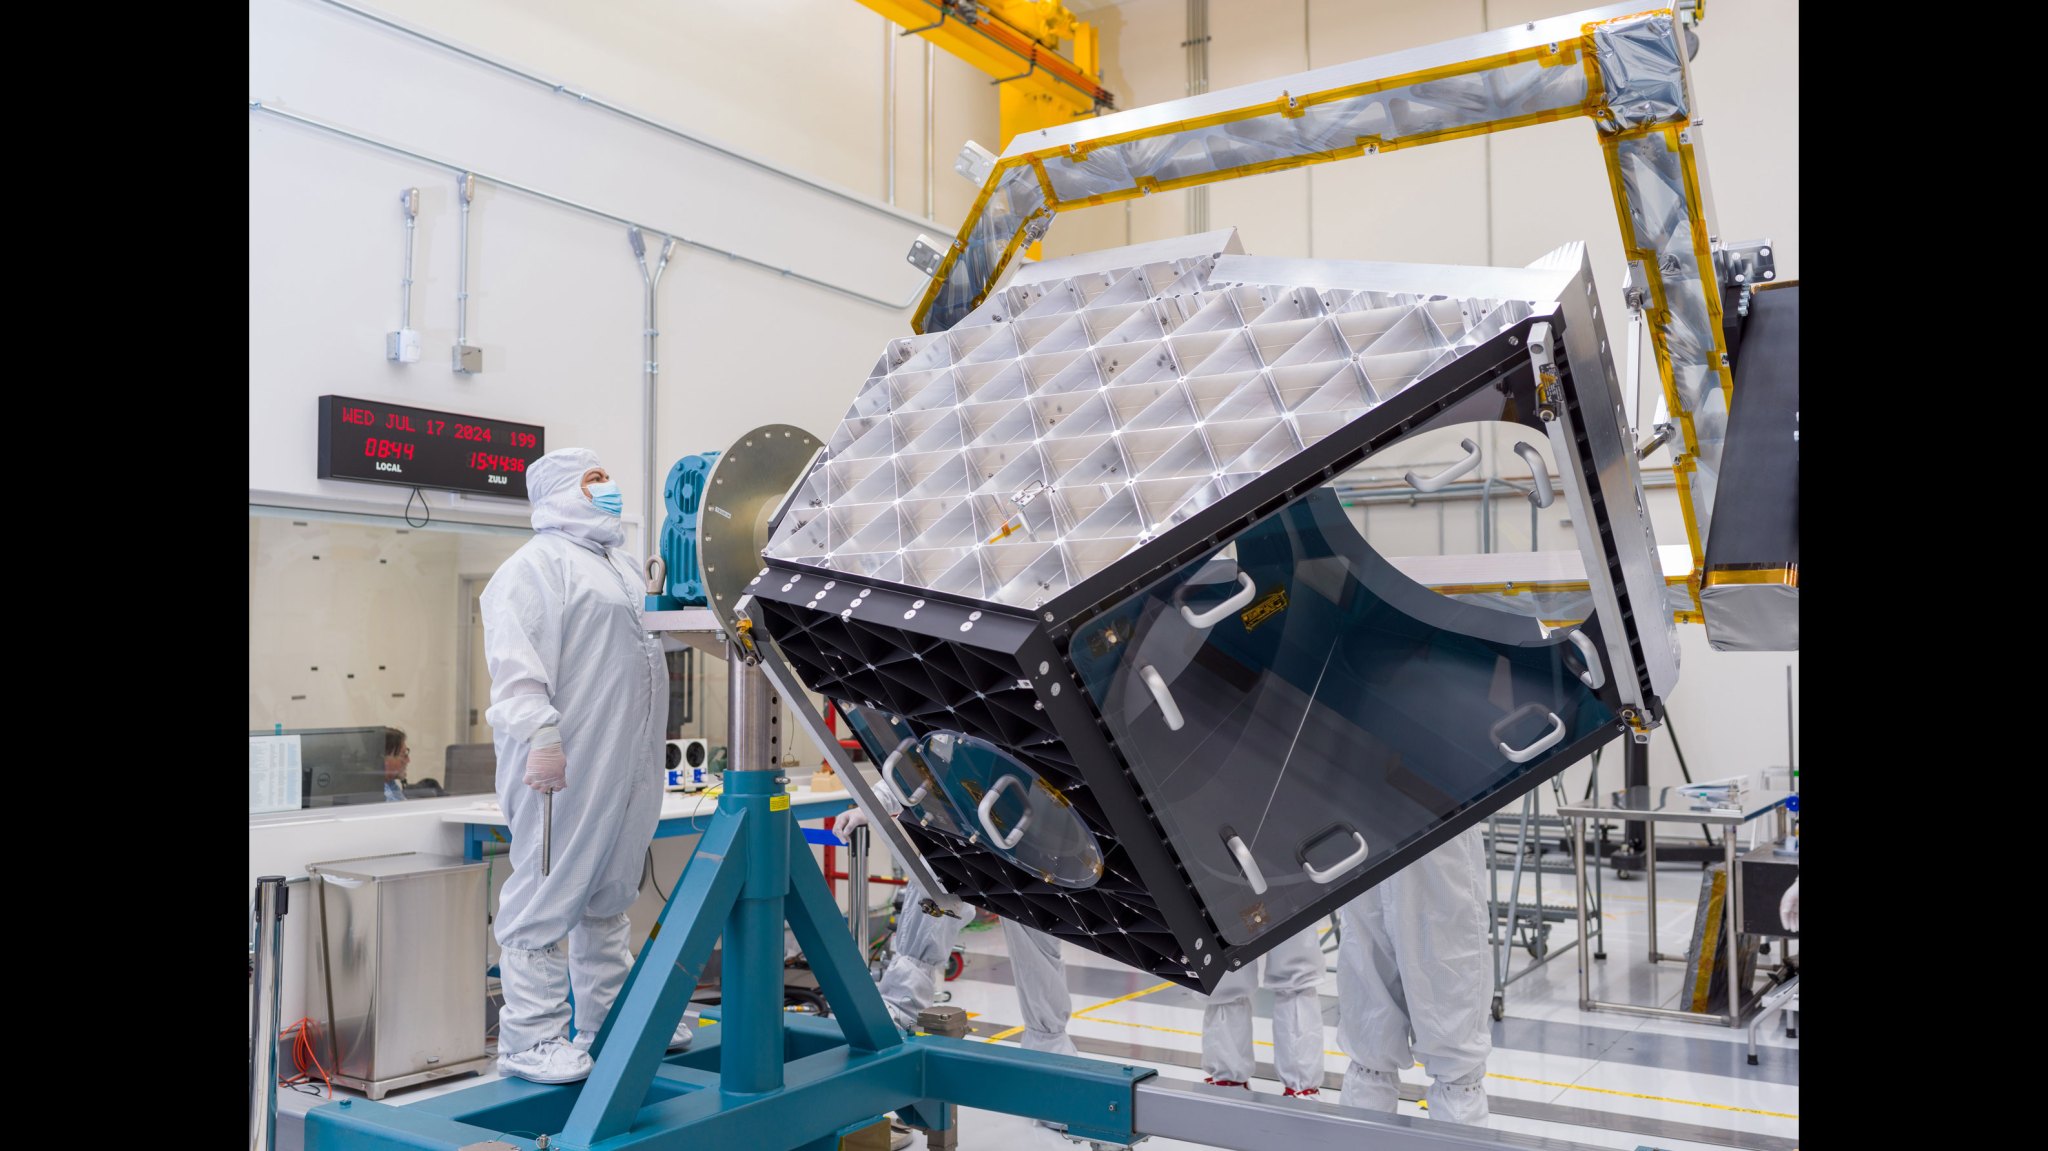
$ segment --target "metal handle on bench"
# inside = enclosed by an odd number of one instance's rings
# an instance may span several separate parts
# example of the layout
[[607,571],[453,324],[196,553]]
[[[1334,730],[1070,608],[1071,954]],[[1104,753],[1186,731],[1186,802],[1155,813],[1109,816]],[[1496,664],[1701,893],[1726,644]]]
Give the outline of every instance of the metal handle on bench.
[[[1505,717],[1492,728],[1490,734],[1502,755],[1511,763],[1526,763],[1561,741],[1566,731],[1563,720],[1540,703],[1530,703]],[[1531,713],[1545,715],[1550,719],[1551,729],[1536,741],[1521,749],[1512,748],[1501,740],[1501,731]]]
[[1178,731],[1184,726],[1184,718],[1163,678],[1152,665],[1146,665],[1139,670],[1140,678],[1146,685],[1158,706],[1169,730]]
[[978,808],[980,822],[993,844],[1007,850],[1014,847],[1021,839],[1032,817],[1028,807],[1007,838],[1001,836],[993,825],[991,817],[994,804],[1001,793],[1009,786],[1024,787],[1022,780],[1016,774],[1004,774],[983,795]]
[[896,778],[895,770],[905,751],[915,744],[915,739],[904,739],[890,754],[886,759],[881,770],[882,781],[899,803],[906,808],[914,807],[929,794],[929,784],[921,784],[914,793],[907,796],[902,792]]
[[1599,658],[1596,644],[1581,630],[1575,629],[1567,635],[1573,646],[1577,648],[1586,663],[1586,670],[1579,673],[1579,677],[1589,688],[1597,690],[1605,684],[1604,668]]
[[1443,488],[1453,481],[1475,469],[1481,461],[1480,447],[1470,439],[1463,439],[1460,446],[1469,453],[1465,459],[1432,477],[1420,478],[1412,471],[1406,472],[1405,481],[1420,492],[1431,493]]
[[1369,855],[1369,847],[1363,836],[1354,829],[1349,829],[1357,842],[1356,849],[1346,857],[1327,869],[1318,869],[1303,859],[1302,864],[1304,872],[1311,881],[1319,885],[1326,885],[1364,860]]
[[1548,469],[1539,449],[1533,443],[1521,442],[1512,449],[1529,467],[1534,490],[1529,495],[1531,502],[1538,508],[1548,508],[1554,500],[1555,496]]
[[[1179,605],[1179,611],[1184,620],[1192,627],[1203,630],[1207,630],[1250,603],[1256,594],[1256,584],[1248,574],[1240,572],[1239,581],[1241,590],[1223,602],[1204,612],[1196,613],[1184,604]],[[1181,590],[1185,592],[1185,584]]]
[[1263,895],[1268,889],[1268,885],[1250,851],[1240,836],[1233,834],[1225,841],[1250,884],[1252,891],[1255,895]]

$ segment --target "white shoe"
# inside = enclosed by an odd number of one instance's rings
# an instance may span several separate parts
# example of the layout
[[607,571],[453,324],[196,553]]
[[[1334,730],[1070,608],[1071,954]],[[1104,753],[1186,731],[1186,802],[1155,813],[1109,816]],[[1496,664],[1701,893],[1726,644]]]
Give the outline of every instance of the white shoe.
[[1430,1119],[1472,1126],[1487,1126],[1490,1118],[1490,1104],[1481,1081],[1468,1084],[1447,1084],[1440,1080],[1432,1080],[1426,1091],[1427,1113]]
[[[692,1044],[694,1035],[686,1020],[679,1022],[666,1048],[667,1053],[677,1053],[688,1049]],[[595,1032],[579,1032],[570,1042],[581,1050],[587,1053],[594,1042]]]
[[547,1040],[526,1051],[499,1055],[498,1070],[501,1075],[520,1078],[539,1083],[557,1084],[581,1081],[591,1073],[593,1062],[586,1050],[567,1040],[557,1038]]

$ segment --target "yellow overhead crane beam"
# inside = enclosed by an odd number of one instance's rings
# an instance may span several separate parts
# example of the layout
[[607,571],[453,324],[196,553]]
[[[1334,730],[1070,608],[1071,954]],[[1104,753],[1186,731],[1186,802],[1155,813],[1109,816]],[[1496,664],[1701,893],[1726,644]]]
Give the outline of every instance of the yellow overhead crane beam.
[[1068,123],[1074,119],[1116,110],[1113,96],[1101,86],[1097,31],[1055,0],[859,0],[863,5],[993,77],[1000,90],[1000,138],[995,150],[1000,153],[1015,135]]

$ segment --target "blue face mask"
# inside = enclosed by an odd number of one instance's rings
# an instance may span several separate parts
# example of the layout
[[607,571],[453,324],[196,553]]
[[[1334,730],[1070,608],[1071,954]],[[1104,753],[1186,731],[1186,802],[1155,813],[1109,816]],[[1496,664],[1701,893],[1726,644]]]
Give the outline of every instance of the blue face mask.
[[608,515],[617,516],[621,515],[623,510],[623,500],[621,491],[615,483],[607,482],[598,482],[589,484],[590,499],[593,505]]

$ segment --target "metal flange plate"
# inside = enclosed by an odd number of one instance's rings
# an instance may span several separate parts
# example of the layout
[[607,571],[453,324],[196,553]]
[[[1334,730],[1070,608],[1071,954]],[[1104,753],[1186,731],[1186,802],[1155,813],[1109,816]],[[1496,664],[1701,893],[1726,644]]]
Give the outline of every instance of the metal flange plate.
[[735,628],[733,605],[745,595],[748,583],[762,568],[761,554],[768,542],[770,520],[789,491],[805,476],[823,444],[810,433],[792,425],[772,423],[745,434],[718,457],[706,479],[705,510],[698,524],[700,564],[712,611],[729,635]]

